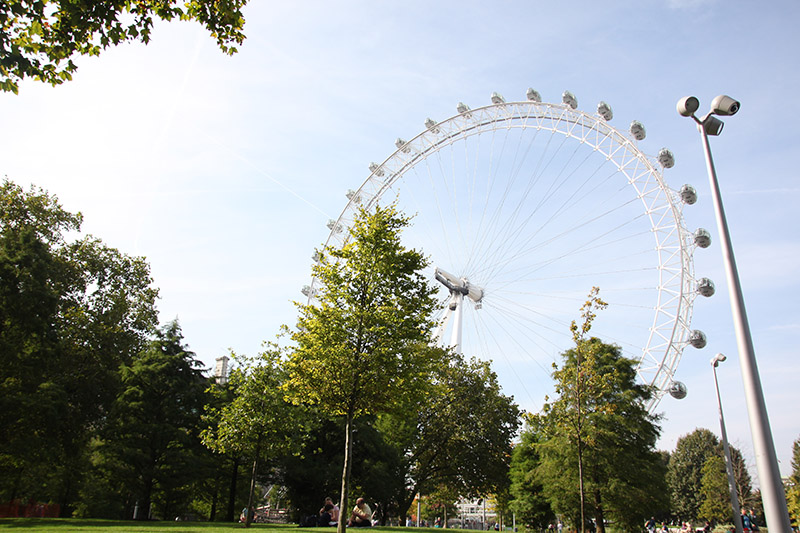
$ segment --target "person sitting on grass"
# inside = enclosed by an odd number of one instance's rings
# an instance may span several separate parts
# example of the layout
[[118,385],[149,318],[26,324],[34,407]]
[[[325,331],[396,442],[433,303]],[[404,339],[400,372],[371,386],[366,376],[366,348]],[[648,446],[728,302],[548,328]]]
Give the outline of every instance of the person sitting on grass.
[[333,507],[330,511],[331,520],[329,525],[334,526],[338,525],[339,515],[339,507],[333,502],[331,497],[326,497],[324,501],[324,506],[329,504]]
[[368,527],[372,526],[371,517],[372,519],[372,511],[363,498],[358,498],[347,525],[350,527]]
[[320,512],[317,524],[320,527],[327,527],[332,525],[332,517],[333,503],[326,503]]

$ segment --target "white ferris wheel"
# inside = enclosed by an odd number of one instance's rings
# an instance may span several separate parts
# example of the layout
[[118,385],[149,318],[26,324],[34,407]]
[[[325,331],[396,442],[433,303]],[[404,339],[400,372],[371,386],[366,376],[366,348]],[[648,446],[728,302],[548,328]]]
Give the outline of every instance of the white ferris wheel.
[[[694,279],[693,251],[711,244],[708,232],[702,228],[693,233],[685,229],[682,210],[696,201],[695,189],[685,184],[679,191],[668,188],[663,173],[675,164],[671,151],[662,148],[655,158],[644,154],[637,146],[645,137],[645,127],[635,120],[626,133],[611,126],[612,110],[602,101],[594,114],[578,110],[576,97],[567,91],[559,104],[542,102],[538,92],[528,88],[526,101],[508,102],[495,92],[489,105],[473,109],[460,102],[455,115],[439,122],[427,118],[424,131],[407,141],[397,138],[395,151],[381,163],[370,163],[368,176],[358,188],[347,191],[347,202],[338,219],[329,221],[326,246],[340,247],[350,238],[348,229],[360,208],[397,202],[399,209],[414,218],[402,237],[405,246],[420,250],[431,259],[429,278],[440,286],[441,314],[436,338],[466,355],[491,361],[505,389],[510,380],[532,398],[548,387],[552,364],[572,343],[570,323],[576,320],[591,288],[597,286],[608,307],[597,315],[590,334],[620,347],[626,357],[637,361],[640,382],[654,386],[656,393],[648,406],[652,412],[667,391],[678,399],[686,395],[685,386],[674,378],[684,347],[705,347],[705,334],[690,327],[692,305],[698,293],[709,297],[715,290],[710,279]],[[312,303],[320,282],[315,279],[302,290]]]

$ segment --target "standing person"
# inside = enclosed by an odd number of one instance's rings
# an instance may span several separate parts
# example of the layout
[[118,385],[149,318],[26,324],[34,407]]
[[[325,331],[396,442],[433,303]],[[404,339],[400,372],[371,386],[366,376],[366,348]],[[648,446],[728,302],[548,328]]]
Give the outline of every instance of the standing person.
[[358,498],[355,506],[352,512],[347,525],[351,527],[372,527],[372,511],[363,498]]
[[649,533],[655,533],[656,523],[656,522],[653,516],[646,522],[645,527]]
[[759,531],[759,528],[754,511],[752,509],[749,511],[749,515],[751,526],[752,531],[756,532]]
[[741,519],[744,532],[752,532],[752,526],[751,522],[750,517],[747,513],[743,507],[741,510]]

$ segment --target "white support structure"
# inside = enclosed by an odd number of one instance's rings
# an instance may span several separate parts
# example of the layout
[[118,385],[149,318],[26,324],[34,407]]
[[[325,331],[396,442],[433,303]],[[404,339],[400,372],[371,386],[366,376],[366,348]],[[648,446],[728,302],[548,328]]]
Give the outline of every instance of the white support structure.
[[450,298],[446,301],[447,308],[441,324],[435,334],[437,341],[441,343],[444,332],[451,319],[453,319],[451,334],[450,346],[458,353],[462,353],[463,309],[465,295],[476,304],[476,308],[480,309],[484,293],[483,288],[470,284],[464,276],[460,278],[437,267],[435,271],[435,278],[450,291]]

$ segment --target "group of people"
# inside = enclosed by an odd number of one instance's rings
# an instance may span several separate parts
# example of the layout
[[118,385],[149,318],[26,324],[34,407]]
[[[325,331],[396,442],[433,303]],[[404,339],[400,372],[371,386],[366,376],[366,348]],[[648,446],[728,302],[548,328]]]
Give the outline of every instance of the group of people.
[[759,531],[759,529],[755,514],[752,509],[748,513],[745,509],[741,509],[741,515],[743,530],[746,532],[755,532]]
[[[368,527],[372,526],[372,510],[363,498],[358,498],[347,522],[347,527]],[[320,510],[317,525],[321,527],[333,526],[337,526],[340,519],[340,510],[330,497],[326,497],[323,506]]]
[[[751,509],[748,513],[745,509],[741,509],[741,520],[744,532],[749,533],[759,532],[759,529],[755,514]],[[652,518],[645,523],[645,527],[648,533],[655,533],[657,525],[655,519],[651,517]],[[700,530],[695,530],[689,522],[685,522],[680,529],[680,533],[693,533]],[[713,529],[710,522],[706,521],[702,530],[703,533],[710,533]],[[659,533],[666,533],[670,531],[665,523]]]

